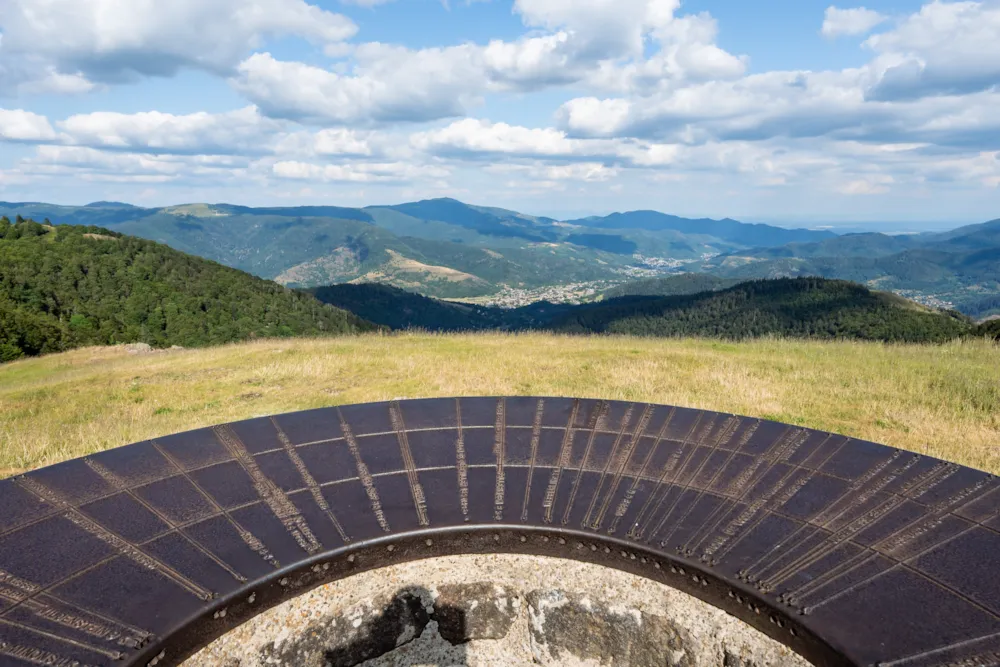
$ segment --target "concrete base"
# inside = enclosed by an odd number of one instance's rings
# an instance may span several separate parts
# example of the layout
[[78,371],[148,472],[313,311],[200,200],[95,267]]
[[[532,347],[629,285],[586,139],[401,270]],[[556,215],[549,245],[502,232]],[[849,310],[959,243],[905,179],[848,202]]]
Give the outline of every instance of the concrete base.
[[303,667],[457,665],[611,665],[691,667],[724,667],[807,666],[807,661],[730,615],[688,595],[649,580],[612,569],[560,559],[510,555],[450,556],[408,563],[358,575],[316,589],[265,612],[209,645],[186,662],[184,667]]

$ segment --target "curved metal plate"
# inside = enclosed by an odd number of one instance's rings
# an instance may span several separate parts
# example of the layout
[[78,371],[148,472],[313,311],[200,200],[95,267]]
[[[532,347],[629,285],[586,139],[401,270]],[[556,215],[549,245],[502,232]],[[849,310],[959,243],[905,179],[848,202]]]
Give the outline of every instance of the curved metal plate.
[[1000,497],[997,480],[983,472],[850,438],[762,420],[673,407],[579,399],[518,397],[419,400],[328,408],[240,422],[151,440],[39,470],[0,483],[0,665],[174,665],[219,635],[265,609],[319,584],[393,563],[453,553],[532,553],[594,562],[660,580],[730,612],[821,665],[883,665],[887,667],[1000,664]]

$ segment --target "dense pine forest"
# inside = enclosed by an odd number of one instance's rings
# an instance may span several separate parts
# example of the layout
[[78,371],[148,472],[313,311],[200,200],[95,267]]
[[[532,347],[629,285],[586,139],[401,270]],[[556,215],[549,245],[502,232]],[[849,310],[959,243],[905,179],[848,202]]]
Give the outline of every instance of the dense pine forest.
[[153,242],[90,226],[52,225],[18,217],[14,222],[0,217],[0,361],[83,346],[144,342],[156,347],[210,345],[263,337],[351,333],[374,328],[354,315],[317,301],[313,297]]
[[743,339],[770,335],[801,338],[877,340],[891,342],[943,342],[973,333],[974,323],[958,312],[932,310],[891,294],[872,291],[861,285],[845,281],[816,278],[785,278],[745,282],[721,291],[658,298],[626,297],[571,312],[553,322],[550,326],[557,331],[626,334],[649,336],[702,336]]
[[[368,320],[395,329],[419,329],[442,332],[493,329],[512,331],[541,330],[582,334],[603,333],[648,336],[682,336],[742,339],[770,336],[804,338],[874,340],[892,342],[942,342],[961,337],[998,336],[1000,324],[988,323],[977,327],[971,319],[959,313],[928,308],[889,293],[876,292],[856,283],[818,278],[792,278],[750,281],[720,290],[718,282],[682,278],[639,281],[639,285],[621,290],[629,295],[577,306],[542,302],[515,309],[487,308],[432,299],[387,286],[368,284],[345,284],[311,290],[320,300],[351,311]],[[708,284],[711,290],[693,294],[657,295],[655,291],[687,289],[692,282]]]

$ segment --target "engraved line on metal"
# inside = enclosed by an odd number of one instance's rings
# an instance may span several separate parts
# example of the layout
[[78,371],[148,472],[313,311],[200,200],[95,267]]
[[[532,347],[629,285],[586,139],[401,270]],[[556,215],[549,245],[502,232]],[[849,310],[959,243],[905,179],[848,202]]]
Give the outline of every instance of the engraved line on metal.
[[[132,488],[137,489],[178,477],[183,477],[185,472],[198,472],[230,463],[233,459],[228,459],[221,461],[215,461],[202,465],[192,466],[185,471],[178,467],[178,472],[150,478]],[[59,510],[53,510],[0,532],[0,540],[8,535],[38,524],[48,519],[59,515]],[[329,439],[295,445],[296,448],[312,445],[345,441],[343,437]],[[408,433],[451,430],[451,426],[438,428],[410,428]],[[89,502],[94,502],[106,499],[118,493],[118,490],[93,497]],[[822,476],[847,482],[851,481],[839,475],[827,472],[819,472]],[[488,426],[463,426],[463,431],[493,429],[494,425]],[[256,456],[277,453],[284,451],[281,447],[258,452]],[[542,430],[557,431],[564,434],[565,429],[560,427],[543,426]],[[375,434],[367,434],[361,437],[368,437],[376,435],[393,435],[392,431]],[[614,435],[614,431],[599,431],[599,434]],[[983,527],[987,530],[1000,534],[998,530],[988,527]],[[673,439],[664,437],[664,441],[675,442]],[[509,426],[514,429],[530,427]],[[288,492],[294,493],[305,489],[303,488]],[[321,483],[321,488],[331,483]],[[381,473],[372,476],[378,477]]]
[[[749,428],[745,429],[737,447],[729,450],[725,459],[721,464],[717,466],[715,472],[705,485],[699,488],[695,499],[689,506],[689,511],[700,502],[705,493],[709,492],[727,469],[738,452],[749,440],[756,431],[759,424],[759,419]],[[732,415],[726,422],[726,426],[713,451],[727,451],[724,446],[729,444],[733,437],[743,425],[743,419]],[[698,528],[690,534],[686,542],[681,548],[683,552],[692,553],[691,542],[704,532],[707,526],[712,520],[721,506],[725,504],[725,499],[713,509]],[[686,519],[687,513],[681,520]]]
[[460,508],[465,521],[469,521],[469,493],[468,470],[462,420],[460,399],[455,398],[456,422],[457,433],[455,446],[456,450],[456,470],[459,493]]
[[190,475],[176,459],[163,447],[155,440],[149,441],[160,454],[176,468],[179,472],[198,492],[204,498],[215,508],[219,515],[223,516],[234,529],[248,548],[258,554],[264,561],[269,563],[276,569],[280,568],[280,563],[261,540],[254,535],[252,531],[246,528]]
[[505,472],[504,468],[505,462],[506,434],[506,402],[504,398],[498,398],[496,406],[493,452],[496,458],[495,471],[494,520],[499,521],[503,520],[503,513],[505,498]]
[[[627,533],[628,537],[638,540],[644,537],[647,525],[672,486],[677,476],[679,468],[678,464],[683,455],[684,449],[691,437],[695,432],[701,421],[703,413],[698,413],[687,434],[678,444],[678,448],[669,458],[654,488],[641,509],[634,524]],[[667,483],[667,475],[670,475],[670,481]],[[659,501],[656,496],[660,496]]]
[[[757,512],[775,496],[781,493],[775,506],[779,506],[795,495],[816,471],[793,463],[789,460],[808,439],[808,433],[801,430],[790,430],[774,441],[757,460],[730,483],[723,495],[725,499],[713,511],[696,534],[698,541],[684,548],[689,555],[695,553],[709,538],[713,538],[700,557],[704,562],[717,563],[740,540],[731,541],[737,531],[753,518]],[[788,469],[779,482],[762,497],[749,503],[749,497],[760,481],[766,478],[778,463],[786,464]],[[760,421],[746,431],[740,439],[737,450],[741,450],[757,431]],[[790,478],[802,470],[806,469],[806,474],[787,491],[784,486]],[[765,463],[767,467],[758,475],[759,466]],[[745,504],[746,508],[737,514],[740,504]],[[750,528],[757,526],[758,520]]]
[[289,499],[282,490],[261,471],[255,459],[248,451],[244,444],[229,425],[211,427],[217,439],[229,452],[251,479],[254,489],[274,515],[282,524],[288,533],[305,552],[311,555],[318,552],[324,548],[313,532],[299,510]]
[[[776,566],[787,555],[792,553],[813,538],[831,519],[823,520],[832,510],[846,500],[856,498],[858,491],[903,454],[900,450],[894,450],[886,459],[875,464],[853,482],[849,484],[843,493],[831,503],[820,509],[810,517],[797,529],[774,545],[771,549],[744,569],[751,581],[762,580],[770,568]],[[789,544],[804,532],[809,532],[793,543]]]
[[43,649],[16,644],[0,639],[0,654],[38,665],[49,667],[97,667],[82,663],[76,660],[67,658]]
[[340,522],[336,517],[324,496],[320,487],[286,434],[272,415],[270,420],[284,449],[292,463],[299,473],[301,478],[306,485],[316,505],[327,515],[344,544],[351,542]]
[[[924,555],[978,528],[979,524],[970,522],[969,526],[955,534],[928,546],[916,553],[901,559],[896,559],[890,554],[881,554],[897,561],[892,566],[848,587],[817,602],[808,605],[809,609],[814,609],[833,601],[865,585],[901,568],[908,568],[910,564]],[[940,584],[937,580],[926,575],[921,575]],[[1000,508],[994,512],[993,516],[1000,514]]]
[[608,530],[608,534],[614,534],[617,530],[620,523],[627,512],[637,492],[640,485],[643,481],[652,481],[645,476],[648,465],[658,451],[668,429],[676,413],[676,408],[671,407],[666,418],[657,435],[653,445],[647,453],[640,469],[632,479],[632,482],[623,497],[616,509],[614,518]]
[[567,525],[578,493],[583,474],[586,468],[594,442],[599,430],[603,431],[610,405],[606,400],[595,403],[588,421],[587,428],[590,432],[585,450],[571,488],[571,492],[561,520],[562,525]]
[[[771,547],[766,553],[761,556],[752,564],[740,572],[748,574],[750,570],[764,560],[768,559],[780,549],[784,544],[807,526],[825,511],[827,507],[822,507],[815,512],[808,518],[804,521],[800,521],[800,527],[790,535]],[[803,483],[803,485],[812,479],[817,475],[824,475],[820,470],[853,440],[848,437],[843,440],[839,445],[830,452],[818,466],[808,469],[807,478]],[[742,540],[745,535],[750,533],[745,532],[732,546]],[[780,505],[776,504],[773,510],[775,512]],[[825,442],[830,441],[828,437]]]
[[[776,486],[774,493],[766,493],[764,497],[749,504],[745,510],[734,518],[722,529],[722,533],[705,548],[701,558],[716,562],[720,561],[770,515],[778,514],[778,509],[787,503],[814,478],[817,469],[826,464],[843,446],[829,448],[825,447],[834,435],[829,434],[823,441],[806,459],[806,462],[819,452],[828,451],[826,455],[816,468],[807,469],[806,473],[790,484],[790,480],[802,470],[792,465]],[[769,502],[771,505],[766,512],[760,512]]]
[[[0,612],[0,616],[7,616],[16,609],[20,608],[43,594],[69,606],[75,606],[69,603],[60,600],[50,592],[53,588],[64,585],[121,557],[121,555],[116,553],[88,566],[75,571],[61,579],[39,588],[34,597],[14,604]],[[105,614],[99,614],[78,606],[76,608],[86,613],[90,613],[101,618],[125,627],[133,629],[137,632],[151,638],[155,635],[144,630],[139,630],[119,619],[113,619]]]
[[[740,473],[721,493],[724,499],[715,509],[722,511],[715,526],[729,517],[758,483],[768,474],[776,459],[782,459],[791,456],[805,438],[802,430],[788,426],[768,447],[764,453],[754,459],[753,463]],[[758,429],[754,428],[745,432],[738,443],[736,450],[741,450]],[[758,474],[765,462],[769,464],[763,473]],[[661,547],[666,545],[666,540],[661,540]],[[709,522],[715,513],[710,513]],[[651,536],[655,536],[656,530]]]
[[[945,463],[939,464],[905,483],[900,494],[893,495],[863,514],[851,520],[845,525],[835,528],[828,524],[823,528],[831,532],[798,560],[809,557],[805,564],[799,564],[793,572],[780,577],[777,573],[768,583],[773,587],[833,552],[845,542],[864,530],[878,523],[882,518],[901,505],[913,491],[916,498],[929,491],[957,470],[957,466]],[[851,507],[860,508],[886,486],[901,476],[921,459],[920,455],[914,455],[907,464],[885,476],[871,489],[859,495]],[[787,595],[794,595],[794,591],[788,591]]]
[[398,401],[393,401],[389,406],[390,420],[392,424],[400,450],[418,520],[419,526],[430,526],[425,493],[419,479],[406,432],[406,427]]
[[[701,486],[696,486],[698,479],[717,451],[722,443],[728,443],[739,423],[739,419],[734,416],[729,416],[718,430],[709,450],[705,455],[701,463],[685,484],[677,497],[677,503],[686,491],[693,488],[696,490],[695,498],[686,505],[684,510],[680,517],[672,523],[671,527],[667,534],[662,537],[662,544],[667,545],[677,528],[681,526],[704,495],[721,473],[721,467],[717,467],[715,472],[707,483]],[[727,458],[727,462],[734,455],[730,454]],[[698,445],[701,446],[701,438]]]
[[6,625],[39,635],[48,639],[68,644],[77,648],[93,652],[99,654],[116,661],[122,659],[125,655],[120,651],[115,651],[102,647],[96,646],[64,636],[60,635],[27,625],[19,622],[4,618],[0,618],[0,624]]
[[634,413],[635,403],[628,405],[621,419],[617,435],[609,452],[597,484],[592,493],[590,502],[581,524],[583,528],[595,528],[596,521],[592,518],[604,484],[612,465],[624,439]]
[[[685,474],[707,435],[714,430],[718,416],[713,414],[707,423],[701,426],[701,430],[692,438],[692,447],[680,468],[669,491],[664,496],[663,501],[665,502],[668,495],[677,487],[677,492],[667,510],[661,514],[661,518],[649,534],[649,540],[653,540],[671,516],[687,490],[691,487],[714,450],[712,447],[707,453],[693,473],[685,478]],[[660,543],[661,548],[667,544],[664,538]]]
[[100,463],[90,458],[85,458],[84,463],[107,482],[149,511],[190,544],[241,583],[246,582],[247,578],[214,553],[177,526],[163,513],[135,493],[124,480]]
[[[861,551],[834,567],[828,569],[812,580],[803,584],[788,593],[793,596],[802,597],[820,589],[881,555],[892,558],[892,552],[931,530],[942,523],[943,517],[959,506],[972,501],[968,497],[988,484],[988,478],[984,478],[976,484],[966,488],[942,503],[938,503],[936,508],[910,522],[869,546],[864,546]],[[919,488],[922,495],[955,473],[960,468],[955,464],[941,462],[929,471],[933,476],[933,487],[929,481],[927,486]]]
[[352,429],[344,417],[339,407],[336,408],[341,428],[350,451],[355,461],[358,477],[362,483],[376,519],[383,532],[390,532],[390,527],[381,505],[380,499],[371,474],[361,456],[360,450]]
[[106,641],[116,641],[120,644],[132,648],[139,646],[153,635],[149,632],[121,623],[79,606],[62,600],[50,593],[44,593],[50,601],[43,601],[37,597],[42,591],[42,587],[0,569],[0,598],[18,605],[23,609],[43,619]]
[[[607,513],[614,498],[617,494],[622,479],[639,442],[644,435],[655,411],[655,406],[646,405],[635,428],[632,433],[626,446],[620,458],[621,462],[616,468],[615,473],[610,484],[608,493],[592,526],[594,530],[600,530]],[[603,475],[601,482],[603,486]]]
[[34,495],[62,508],[62,516],[97,539],[111,547],[120,554],[127,557],[146,569],[159,573],[199,599],[207,601],[213,598],[213,593],[185,576],[154,556],[145,552],[137,545],[106,528],[84,514],[77,508],[39,481],[26,476],[15,478],[16,483]]
[[[942,653],[969,647],[982,642],[1000,639],[1000,632],[997,632],[975,638],[956,642],[948,645],[905,657],[885,662],[880,662],[877,667],[904,667],[905,665],[936,656]],[[964,664],[960,661],[954,664],[958,667],[980,667],[975,662]],[[993,663],[985,663],[985,667],[990,667]]]
[[772,589],[805,569],[865,529],[876,523],[892,510],[902,504],[905,499],[899,496],[891,496],[859,516],[840,526],[833,525],[838,519],[852,509],[861,509],[883,489],[915,465],[920,459],[920,455],[912,455],[901,468],[891,470],[870,488],[853,499],[851,503],[835,517],[824,524],[816,534],[827,532],[816,545],[809,548],[769,576],[764,583],[767,589]]
[[561,475],[569,463],[575,431],[575,424],[581,403],[580,399],[573,399],[570,417],[565,428],[557,462],[555,467],[550,474],[550,478],[543,501],[544,514],[542,519],[546,523],[552,523],[554,507]]
[[537,456],[541,432],[541,428],[545,399],[539,399],[537,403],[532,429],[530,445],[530,459],[523,500],[521,518],[522,522],[527,522],[528,518],[528,507],[533,478],[536,465]]

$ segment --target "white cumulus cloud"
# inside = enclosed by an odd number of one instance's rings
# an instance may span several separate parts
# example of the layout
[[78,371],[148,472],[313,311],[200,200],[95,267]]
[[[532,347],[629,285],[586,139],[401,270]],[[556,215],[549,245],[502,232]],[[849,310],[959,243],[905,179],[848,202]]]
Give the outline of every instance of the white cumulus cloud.
[[842,9],[830,5],[825,11],[821,32],[825,37],[834,37],[866,34],[888,18],[879,12],[862,7],[858,8]]
[[0,108],[0,140],[15,142],[38,142],[56,139],[56,133],[46,117],[27,111],[19,109],[6,109]]
[[[354,36],[358,27],[346,17],[322,9],[303,0],[81,0],[5,0],[0,3],[0,29],[4,35],[0,47],[0,60],[31,59],[35,78],[72,77],[88,81],[114,82],[134,79],[139,76],[170,76],[184,66],[226,73],[266,37],[294,35],[320,43],[335,43]],[[30,73],[21,68],[19,82],[30,79]],[[7,79],[14,74],[8,67]],[[63,78],[63,87],[71,84]]]

